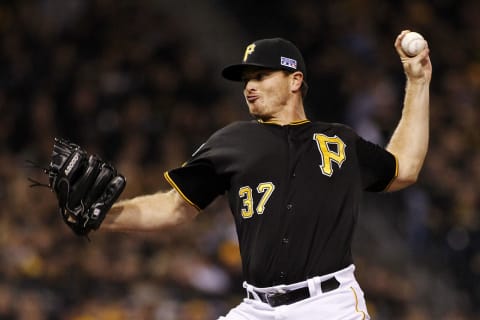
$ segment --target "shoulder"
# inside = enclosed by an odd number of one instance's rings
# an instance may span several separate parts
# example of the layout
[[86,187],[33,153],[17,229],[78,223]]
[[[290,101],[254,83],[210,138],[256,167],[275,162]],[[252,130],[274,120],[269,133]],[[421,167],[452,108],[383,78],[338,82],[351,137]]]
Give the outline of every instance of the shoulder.
[[223,133],[234,132],[242,130],[247,130],[258,126],[258,122],[254,120],[250,121],[236,121],[229,124],[218,130],[217,131],[216,133]]
[[357,133],[354,130],[354,129],[349,126],[345,124],[339,123],[335,123],[316,121],[311,123],[311,125],[315,131],[319,131],[323,133],[333,134],[346,135],[353,137],[358,137]]
[[255,135],[253,128],[258,127],[257,122],[247,121],[236,121],[225,126],[215,132],[193,153],[192,158],[199,159],[209,159],[210,161],[234,154],[240,150],[244,146],[248,145],[252,140],[252,135]]
[[245,133],[249,132],[255,128],[258,127],[258,122],[254,121],[236,121],[227,125],[213,133],[210,139],[215,139],[227,136],[232,136],[241,135]]
[[257,127],[256,122],[252,121],[235,121],[219,129],[212,134],[201,147],[212,146],[220,146],[226,143],[230,144],[237,139],[241,139],[247,135],[248,133],[252,131],[252,128]]

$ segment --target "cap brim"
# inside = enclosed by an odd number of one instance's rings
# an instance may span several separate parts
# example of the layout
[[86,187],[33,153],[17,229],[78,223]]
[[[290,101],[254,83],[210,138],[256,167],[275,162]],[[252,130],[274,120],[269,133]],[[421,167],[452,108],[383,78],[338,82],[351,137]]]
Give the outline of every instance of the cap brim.
[[270,69],[271,67],[259,64],[234,64],[236,65],[231,65],[224,68],[222,72],[222,75],[225,79],[233,81],[243,81],[242,76],[246,69],[256,68],[265,69]]

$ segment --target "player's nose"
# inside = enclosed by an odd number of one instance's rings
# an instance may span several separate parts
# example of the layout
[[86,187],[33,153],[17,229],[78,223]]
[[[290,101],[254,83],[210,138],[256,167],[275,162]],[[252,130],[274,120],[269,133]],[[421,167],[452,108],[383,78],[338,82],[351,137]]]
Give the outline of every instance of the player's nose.
[[246,80],[245,83],[245,87],[244,85],[245,92],[252,92],[257,90],[255,83],[255,81],[250,80]]

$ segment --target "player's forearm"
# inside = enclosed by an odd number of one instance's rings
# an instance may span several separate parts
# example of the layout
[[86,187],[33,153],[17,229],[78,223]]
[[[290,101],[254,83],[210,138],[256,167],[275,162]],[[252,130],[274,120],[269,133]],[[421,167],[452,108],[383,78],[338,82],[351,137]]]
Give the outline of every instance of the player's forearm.
[[398,190],[416,182],[428,150],[429,132],[429,79],[416,79],[407,81],[402,117],[386,149],[396,156],[398,161],[398,174],[397,178],[388,190],[391,191]]
[[121,201],[115,204],[107,215],[101,227],[102,230],[117,231],[152,231],[164,229],[178,225],[195,217],[198,211],[189,205],[173,190],[165,193],[159,193],[137,197],[132,199]]

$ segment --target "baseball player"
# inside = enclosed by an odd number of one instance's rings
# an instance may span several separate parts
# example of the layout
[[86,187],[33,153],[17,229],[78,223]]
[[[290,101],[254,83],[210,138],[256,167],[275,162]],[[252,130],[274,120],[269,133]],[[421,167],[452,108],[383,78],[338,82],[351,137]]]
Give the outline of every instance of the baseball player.
[[220,319],[236,320],[303,319],[370,319],[363,293],[354,276],[355,265],[352,259],[351,244],[363,191],[381,192],[403,189],[416,181],[427,151],[429,119],[429,86],[432,71],[428,46],[416,57],[409,57],[402,51],[400,43],[407,30],[396,37],[395,46],[407,78],[402,116],[386,148],[368,142],[345,125],[311,121],[305,116],[303,100],[308,84],[305,64],[302,55],[296,46],[287,40],[279,38],[258,40],[246,47],[241,63],[226,67],[221,74],[225,79],[243,82],[243,92],[249,111],[256,120],[235,122],[215,132],[191,157],[183,166],[166,172],[165,177],[171,186],[171,190],[120,201],[113,206],[102,225],[101,229],[127,231],[156,230],[180,224],[192,219],[217,197],[225,194],[235,221],[240,248],[244,278],[245,300]]

